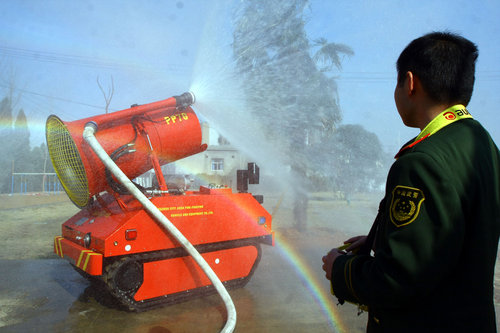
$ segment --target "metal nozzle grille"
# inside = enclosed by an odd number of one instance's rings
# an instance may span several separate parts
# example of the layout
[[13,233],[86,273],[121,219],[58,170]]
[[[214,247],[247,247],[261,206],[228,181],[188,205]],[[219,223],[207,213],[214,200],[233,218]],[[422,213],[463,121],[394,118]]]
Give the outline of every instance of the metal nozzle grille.
[[62,121],[57,116],[51,116],[47,119],[46,128],[46,137],[48,149],[54,168],[60,180],[70,199],[79,207],[84,207],[88,204],[89,196],[88,182],[84,167],[78,150],[68,130]]

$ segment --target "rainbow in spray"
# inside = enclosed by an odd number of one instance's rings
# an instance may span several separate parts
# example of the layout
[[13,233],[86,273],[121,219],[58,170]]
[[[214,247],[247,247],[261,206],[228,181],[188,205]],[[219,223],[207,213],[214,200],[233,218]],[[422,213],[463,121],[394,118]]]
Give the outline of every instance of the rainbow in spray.
[[[335,304],[336,298],[329,293],[329,286],[325,283],[326,279],[321,276],[308,264],[306,259],[297,251],[296,247],[275,231],[275,247],[288,262],[314,300],[319,306],[327,322],[334,332],[349,332],[348,328],[342,320],[339,312]],[[317,265],[321,265],[321,258],[318,257]]]
[[[348,332],[346,325],[342,322],[340,314],[334,304],[334,298],[328,291],[310,266],[306,262],[304,258],[296,251],[294,247],[283,238],[279,234],[275,233],[275,242],[276,248],[280,251],[293,267],[296,273],[302,281],[320,307],[329,324],[335,332]],[[319,266],[320,257],[317,261]]]

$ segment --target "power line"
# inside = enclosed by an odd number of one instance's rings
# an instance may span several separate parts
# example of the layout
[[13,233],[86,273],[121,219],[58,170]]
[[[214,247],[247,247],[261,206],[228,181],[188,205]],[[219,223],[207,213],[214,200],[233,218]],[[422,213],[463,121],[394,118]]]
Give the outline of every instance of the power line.
[[19,58],[51,63],[91,67],[108,68],[115,68],[119,67],[114,63],[96,58],[91,58],[82,56],[50,52],[17,48],[0,46],[0,54],[10,57]]
[[173,72],[182,73],[191,66],[176,64],[162,64],[160,69],[156,68],[153,70],[150,65],[142,64],[136,64],[136,65],[120,63],[116,61],[110,61],[101,59],[94,57],[87,57],[79,55],[68,54],[44,51],[0,46],[0,55],[13,58],[25,59],[34,61],[57,64],[96,68],[114,69],[127,68],[133,68],[144,71],[152,71],[165,70],[169,72]]
[[[33,95],[47,98],[61,101],[80,105],[99,109],[103,109],[103,106],[99,106],[86,103],[72,100],[64,98],[51,96],[38,93],[24,89],[17,88],[13,88],[17,91]],[[0,84],[0,86],[8,89],[11,88],[3,84]],[[112,111],[116,111],[117,110],[109,109]]]
[[[333,78],[338,81],[353,82],[394,82],[398,79],[395,77],[395,73],[385,72],[342,72],[338,75]],[[492,70],[494,71],[480,71],[476,72],[476,82],[492,82],[500,80],[500,71]]]

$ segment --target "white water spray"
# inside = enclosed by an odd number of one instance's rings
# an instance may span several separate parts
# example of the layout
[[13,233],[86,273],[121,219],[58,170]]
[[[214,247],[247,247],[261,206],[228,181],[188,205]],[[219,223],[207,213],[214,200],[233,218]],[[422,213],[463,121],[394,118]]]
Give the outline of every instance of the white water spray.
[[[289,168],[285,163],[286,159],[285,152],[279,145],[270,141],[259,124],[259,120],[252,116],[246,105],[246,99],[240,78],[235,73],[235,62],[232,58],[232,49],[230,44],[232,39],[231,28],[227,23],[216,19],[223,12],[232,10],[230,6],[225,6],[218,3],[207,16],[207,20],[199,48],[198,55],[193,72],[193,80],[190,89],[196,96],[196,102],[194,106],[200,115],[209,122],[210,126],[231,142],[231,144],[252,160],[259,164],[263,173],[269,174],[282,185],[288,184]],[[274,109],[268,105],[262,105],[263,108]],[[223,15],[228,18],[232,15]]]

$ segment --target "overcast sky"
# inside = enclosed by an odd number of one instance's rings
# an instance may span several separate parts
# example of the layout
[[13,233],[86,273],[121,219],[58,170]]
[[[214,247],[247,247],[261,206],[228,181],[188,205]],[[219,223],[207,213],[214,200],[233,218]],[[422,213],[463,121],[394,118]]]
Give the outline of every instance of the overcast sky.
[[[0,2],[0,95],[5,95],[10,82],[9,75],[14,78],[18,96],[15,113],[21,107],[27,113],[33,142],[42,142],[44,135],[44,124],[48,114],[55,114],[68,121],[103,113],[105,102],[96,82],[97,76],[104,88],[109,87],[113,76],[115,91],[110,107],[114,110],[123,109],[134,103],[148,103],[182,93],[190,88],[199,63],[210,66],[213,59],[205,58],[200,45],[207,41],[206,26],[216,25],[217,43],[211,47],[228,50],[231,43],[231,1],[62,1],[17,0]],[[469,107],[471,114],[489,130],[496,141],[500,142],[500,119],[496,106],[500,104],[500,65],[498,61],[498,48],[500,44],[500,1],[489,0],[479,1],[457,0],[407,2],[395,0],[364,1],[360,0],[312,1],[308,15],[307,32],[311,38],[325,37],[328,41],[348,44],[356,55],[344,59],[343,70],[337,73],[340,101],[345,123],[358,123],[379,136],[388,151],[396,151],[399,145],[418,134],[418,130],[405,128],[400,120],[394,105],[393,94],[396,77],[394,64],[401,50],[413,39],[429,31],[445,29],[462,34],[476,43],[480,50],[475,91]]]

